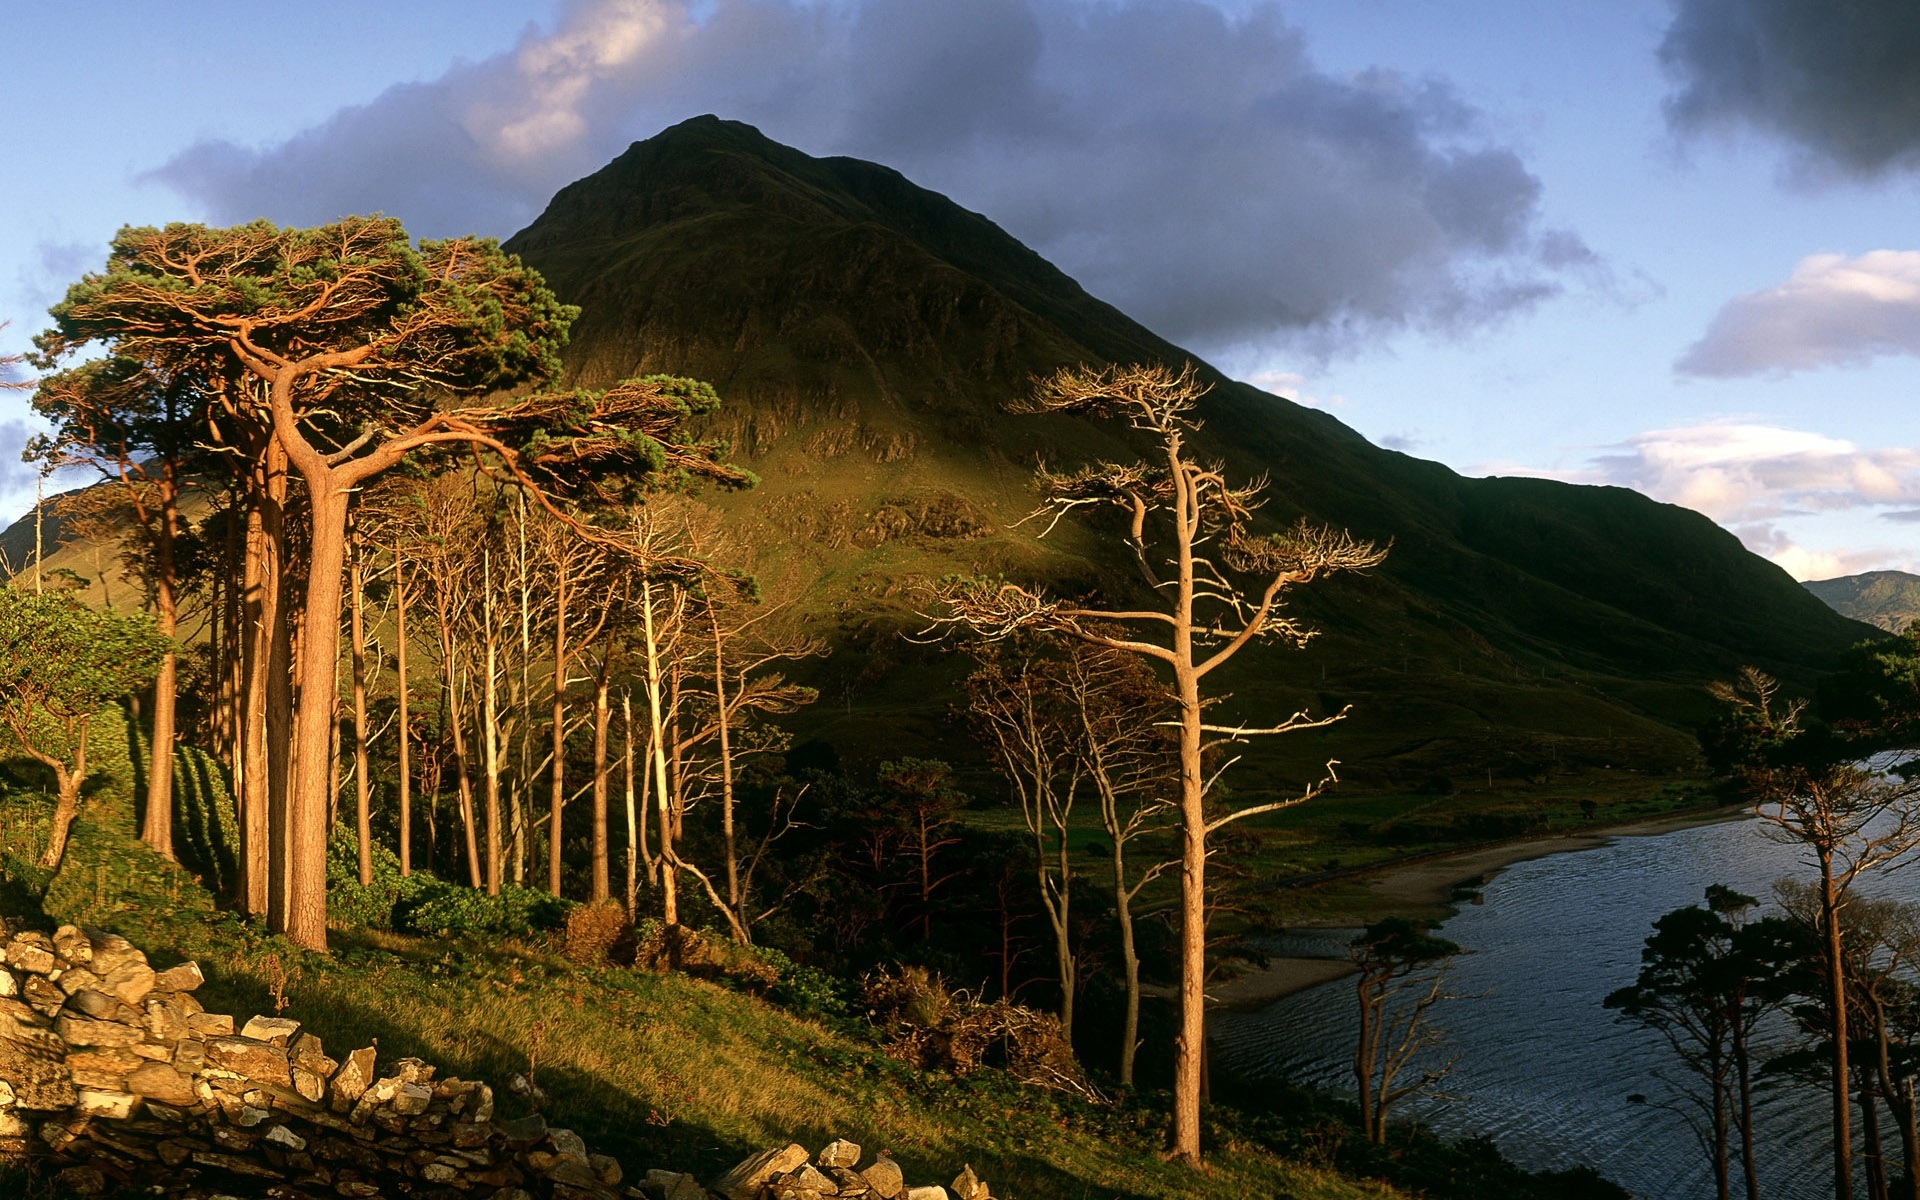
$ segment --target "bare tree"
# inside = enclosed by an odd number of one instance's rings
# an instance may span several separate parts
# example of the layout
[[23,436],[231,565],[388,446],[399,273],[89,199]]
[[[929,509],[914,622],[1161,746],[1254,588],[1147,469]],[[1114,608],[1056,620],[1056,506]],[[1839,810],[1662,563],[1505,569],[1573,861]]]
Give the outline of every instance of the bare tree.
[[1281,611],[1283,592],[1333,572],[1366,569],[1382,561],[1385,551],[1348,534],[1301,522],[1285,532],[1260,534],[1252,526],[1265,484],[1230,485],[1220,467],[1194,457],[1187,438],[1202,426],[1196,408],[1208,389],[1192,369],[1137,365],[1062,371],[1047,379],[1017,411],[1117,416],[1154,441],[1158,460],[1127,463],[1100,462],[1064,474],[1042,470],[1037,483],[1045,498],[1033,516],[1054,522],[1083,509],[1118,513],[1123,538],[1153,598],[1143,606],[1064,601],[1016,584],[952,583],[940,591],[947,610],[935,622],[994,639],[1024,629],[1048,629],[1159,663],[1172,677],[1171,695],[1178,708],[1178,815],[1180,834],[1180,1014],[1176,1050],[1171,1154],[1189,1164],[1199,1165],[1206,964],[1208,837],[1231,822],[1303,803],[1337,782],[1333,764],[1291,798],[1215,812],[1207,800],[1217,778],[1202,771],[1208,746],[1326,726],[1345,714],[1313,715],[1303,710],[1277,722],[1208,722],[1208,677],[1253,642],[1268,637],[1303,646],[1313,633]]

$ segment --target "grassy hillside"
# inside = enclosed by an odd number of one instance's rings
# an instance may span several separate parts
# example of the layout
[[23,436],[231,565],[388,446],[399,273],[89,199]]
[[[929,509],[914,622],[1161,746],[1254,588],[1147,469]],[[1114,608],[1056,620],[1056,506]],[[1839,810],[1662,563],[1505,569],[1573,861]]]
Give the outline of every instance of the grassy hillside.
[[[1151,1094],[1105,1105],[1021,1086],[991,1067],[963,1076],[913,1069],[885,1053],[880,1032],[859,1016],[822,1015],[822,986],[784,1006],[731,986],[668,973],[569,961],[551,936],[422,938],[360,927],[341,930],[329,956],[305,953],[218,908],[208,887],[216,880],[158,859],[131,837],[134,776],[123,723],[110,711],[97,731],[104,764],[60,871],[49,879],[29,865],[43,835],[45,798],[0,775],[0,915],[44,929],[63,922],[121,933],[146,948],[158,967],[193,958],[209,978],[195,996],[212,1011],[246,1015],[285,1011],[336,1051],[377,1042],[382,1059],[414,1054],[461,1078],[493,1080],[506,1117],[533,1107],[622,1161],[631,1179],[656,1166],[713,1176],[757,1149],[796,1140],[815,1147],[838,1135],[892,1153],[913,1179],[943,1179],[968,1162],[1004,1200],[1098,1197],[1116,1200],[1183,1200],[1235,1196],[1330,1200],[1388,1200],[1412,1193],[1335,1168],[1336,1160],[1421,1183],[1427,1195],[1522,1200],[1619,1195],[1581,1174],[1565,1180],[1523,1176],[1480,1143],[1457,1149],[1401,1134],[1389,1150],[1371,1151],[1343,1123],[1343,1106],[1305,1095],[1266,1098],[1276,1110],[1263,1116],[1216,1108],[1208,1130],[1210,1161],[1201,1173],[1161,1161],[1165,1101]],[[203,813],[225,803],[215,774],[182,771],[182,810]],[[32,1197],[51,1194],[0,1162],[0,1191]],[[530,1076],[545,1098],[529,1101],[504,1086],[514,1074]],[[183,767],[198,763],[197,751],[182,750]]]
[[[947,751],[950,664],[897,636],[916,624],[916,583],[957,570],[1049,579],[1064,590],[1127,594],[1131,577],[1101,530],[1065,527],[1044,541],[1020,527],[1032,466],[1138,454],[1123,431],[1073,418],[1007,417],[1000,407],[1040,373],[1079,361],[1177,360],[1188,356],[1085,291],[990,222],[874,163],[806,157],[741,125],[703,117],[669,129],[559,193],[538,221],[508,242],[583,311],[567,359],[571,378],[589,386],[652,370],[709,378],[727,400],[715,424],[766,485],[726,503],[773,593],[796,596],[837,651],[816,680],[830,699],[806,719],[848,757]],[[1295,608],[1326,632],[1306,653],[1268,652],[1241,664],[1232,705],[1248,716],[1352,701],[1355,718],[1320,737],[1254,750],[1241,787],[1285,789],[1326,756],[1340,757],[1362,788],[1400,789],[1439,775],[1505,773],[1510,759],[1540,756],[1568,772],[1621,764],[1666,774],[1692,762],[1691,727],[1706,714],[1703,683],[1753,661],[1791,682],[1805,682],[1868,630],[1834,613],[1702,516],[1628,492],[1519,479],[1466,480],[1442,466],[1376,448],[1329,416],[1217,377],[1203,446],[1241,477],[1270,476],[1274,520],[1305,514],[1394,545],[1379,572],[1300,596]]]

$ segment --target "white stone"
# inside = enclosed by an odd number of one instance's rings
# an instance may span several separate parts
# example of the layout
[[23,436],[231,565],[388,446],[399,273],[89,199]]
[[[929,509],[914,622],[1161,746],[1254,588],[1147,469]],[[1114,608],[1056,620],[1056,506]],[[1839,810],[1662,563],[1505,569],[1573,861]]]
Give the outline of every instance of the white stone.
[[306,1148],[307,1140],[292,1132],[286,1125],[276,1125],[264,1135],[264,1140],[292,1151],[301,1151]]
[[78,1093],[77,1111],[85,1115],[119,1119],[130,1117],[139,1103],[139,1098],[129,1093],[121,1092],[110,1092],[93,1089],[81,1089]]
[[241,1032],[240,1036],[264,1042],[271,1042],[278,1038],[290,1038],[300,1030],[300,1022],[290,1019],[277,1017],[255,1016],[246,1023]]

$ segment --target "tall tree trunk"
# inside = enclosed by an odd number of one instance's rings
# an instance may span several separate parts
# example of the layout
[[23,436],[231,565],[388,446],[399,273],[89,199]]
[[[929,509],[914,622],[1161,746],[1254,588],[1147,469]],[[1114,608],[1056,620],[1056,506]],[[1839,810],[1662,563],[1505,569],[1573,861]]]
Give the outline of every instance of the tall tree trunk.
[[600,904],[610,899],[608,760],[608,737],[610,721],[610,680],[612,661],[612,643],[610,638],[603,648],[602,662],[596,679],[593,709],[593,756],[594,770],[591,860],[591,901]]
[[1827,976],[1831,1065],[1833,1154],[1834,1158],[1834,1188],[1836,1200],[1853,1200],[1851,1145],[1850,1072],[1848,1050],[1848,1028],[1844,976],[1844,963],[1839,908],[1831,851],[1823,848],[1818,853],[1822,887],[1821,931],[1824,941],[1824,970]]
[[1879,1108],[1872,1091],[1862,1079],[1859,1099],[1869,1200],[1888,1200],[1888,1189],[1879,1124]]
[[454,747],[458,804],[464,832],[469,885],[477,890],[483,887],[482,867],[475,827],[472,787],[461,712],[457,660],[449,595],[444,584],[436,590],[435,609],[441,648],[448,726]]
[[490,557],[483,552],[483,584],[482,611],[485,676],[483,691],[483,712],[486,789],[485,795],[486,851],[486,885],[489,896],[499,896],[502,882],[502,848],[500,798],[500,777],[501,771],[497,701],[498,641],[494,619],[490,564]]
[[666,733],[662,708],[662,684],[658,634],[654,618],[652,581],[643,577],[643,631],[646,645],[648,694],[650,713],[650,748],[654,771],[653,785],[659,822],[662,904],[662,921],[670,927],[678,924],[677,897],[673,828],[671,818],[665,747]]
[[627,914],[630,921],[637,919],[638,868],[640,824],[637,811],[633,746],[633,725],[630,692],[622,690],[623,727],[624,793],[627,841],[625,893]]
[[332,473],[302,457],[299,464],[307,487],[311,536],[307,549],[306,592],[300,627],[300,645],[297,665],[299,697],[293,740],[294,760],[285,808],[287,818],[277,852],[285,861],[286,891],[279,906],[270,912],[270,926],[304,948],[323,952],[327,947],[325,869],[329,783],[337,695],[338,649],[345,553],[345,529],[350,493]]
[[552,748],[548,861],[548,891],[559,898],[562,888],[563,811],[565,803],[564,788],[565,696],[566,688],[568,579],[566,566],[563,561],[559,566],[556,577],[553,652],[552,708],[551,712]]
[[362,886],[371,886],[373,879],[373,868],[367,710],[367,677],[364,610],[364,558],[365,542],[356,533],[350,567],[351,613],[352,700],[355,743],[355,818],[359,879]]
[[1121,941],[1125,1004],[1119,1062],[1119,1081],[1124,1086],[1131,1087],[1134,1081],[1134,1066],[1139,1037],[1140,983],[1140,966],[1131,907],[1132,893],[1126,888],[1123,843],[1117,838],[1113,849],[1114,891],[1116,915]]
[[1359,1024],[1353,1060],[1353,1070],[1361,1125],[1369,1141],[1375,1141],[1373,1116],[1375,1103],[1373,1087],[1379,1037],[1377,992],[1380,983],[1370,971],[1363,969],[1356,979],[1357,1007]]
[[747,921],[740,882],[735,825],[735,785],[730,736],[731,712],[727,703],[724,645],[717,604],[709,603],[708,610],[713,641],[714,673],[718,751],[722,775],[722,820],[728,903],[736,925],[745,932]]
[[156,852],[168,860],[174,859],[172,832],[172,792],[177,700],[177,656],[171,644],[177,625],[175,542],[178,530],[177,469],[170,458],[161,462],[158,486],[159,513],[156,527],[154,593],[157,632],[169,640],[169,648],[162,659],[154,685],[146,811],[141,838]]
[[[1753,1105],[1751,1079],[1751,1054],[1747,1041],[1747,1032],[1744,1020],[1736,1019],[1733,1025],[1732,1047],[1735,1059],[1737,1093],[1736,1100],[1737,1110],[1736,1114],[1740,1143],[1746,1200],[1759,1200],[1759,1187],[1754,1152]],[[1919,1195],[1912,1200],[1920,1200]]]
[[[1191,667],[1190,622],[1181,619],[1174,630],[1182,665],[1176,668],[1176,682],[1181,713],[1180,760],[1182,791],[1180,803],[1180,877],[1179,1006],[1175,1053],[1172,1156],[1195,1166],[1201,1161],[1200,1134],[1201,1075],[1205,1033],[1204,1012],[1206,909],[1205,899],[1206,821],[1201,755],[1202,739],[1202,710],[1197,679]],[[1181,612],[1190,612],[1190,604],[1182,604]]]
[[252,616],[253,661],[250,666],[246,705],[249,727],[247,753],[247,792],[243,807],[243,839],[246,849],[247,912],[252,915],[267,916],[284,890],[284,861],[275,854],[276,826],[282,819],[292,751],[292,645],[285,576],[290,567],[286,536],[287,472],[285,454],[276,441],[267,441],[256,498],[257,531],[250,520],[250,542],[257,532],[258,545],[250,548],[251,585],[257,597]]
[[406,624],[408,593],[405,581],[403,561],[397,540],[393,549],[395,577],[395,631],[397,710],[398,858],[401,877],[411,875],[411,733]]

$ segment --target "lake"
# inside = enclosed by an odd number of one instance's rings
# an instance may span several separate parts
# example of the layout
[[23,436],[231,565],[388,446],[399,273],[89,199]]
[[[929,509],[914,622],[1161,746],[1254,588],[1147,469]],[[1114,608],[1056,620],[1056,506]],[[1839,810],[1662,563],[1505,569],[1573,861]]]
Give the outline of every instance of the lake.
[[[1753,819],[1623,839],[1599,848],[1547,856],[1507,868],[1441,932],[1470,952],[1458,958],[1451,989],[1466,998],[1445,1003],[1437,1019],[1460,1058],[1444,1088],[1457,1100],[1404,1100],[1396,1115],[1418,1118],[1448,1137],[1488,1134],[1512,1160],[1532,1169],[1562,1169],[1585,1163],[1633,1192],[1656,1200],[1694,1200],[1714,1194],[1707,1157],[1682,1117],[1657,1103],[1674,1095],[1659,1077],[1689,1078],[1659,1034],[1618,1020],[1601,1003],[1607,992],[1634,982],[1642,946],[1654,919],[1679,906],[1702,903],[1707,885],[1720,882],[1771,903],[1771,884],[1782,876],[1809,877],[1797,847],[1770,839]],[[1284,1078],[1351,1094],[1351,1052],[1357,1029],[1352,980],[1340,980],[1284,998],[1258,1011],[1220,1011],[1209,1017],[1217,1061],[1245,1078]],[[1831,1195],[1828,1101],[1812,1086],[1793,1084],[1773,1088],[1760,1099],[1756,1119],[1762,1194],[1791,1200]],[[1341,955],[1352,931],[1304,931],[1283,953]],[[1871,881],[1868,892],[1920,897],[1920,867],[1908,867]],[[1897,1132],[1883,1130],[1890,1155],[1898,1152]]]

